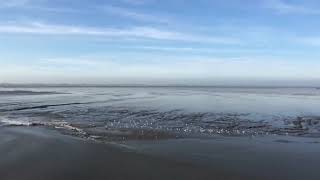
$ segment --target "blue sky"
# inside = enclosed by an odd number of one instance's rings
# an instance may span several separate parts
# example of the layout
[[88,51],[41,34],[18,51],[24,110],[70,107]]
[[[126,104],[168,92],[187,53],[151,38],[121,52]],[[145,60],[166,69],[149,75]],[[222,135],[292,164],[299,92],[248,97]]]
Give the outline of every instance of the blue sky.
[[0,82],[15,83],[90,83],[135,84],[202,84],[206,85],[229,84],[285,84],[320,85],[320,20],[320,1],[314,0],[305,1],[299,0],[196,0],[69,0],[0,0]]

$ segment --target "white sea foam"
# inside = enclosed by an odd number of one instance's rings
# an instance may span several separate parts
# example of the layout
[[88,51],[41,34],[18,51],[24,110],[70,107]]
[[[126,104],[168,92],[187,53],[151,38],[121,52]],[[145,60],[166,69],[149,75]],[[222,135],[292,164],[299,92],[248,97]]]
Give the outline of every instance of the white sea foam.
[[19,120],[17,119],[10,119],[3,117],[1,117],[0,120],[1,124],[5,125],[14,126],[31,126],[36,124],[33,122],[28,121],[20,119]]
[[79,128],[73,126],[65,122],[62,122],[58,123],[50,124],[55,126],[54,127],[57,129],[63,129],[76,132],[80,134],[81,135],[86,135],[87,133],[83,130]]
[[59,122],[55,121],[51,122],[49,122],[33,121],[27,118],[11,119],[10,119],[6,117],[0,117],[0,126],[49,126],[53,127],[57,129],[63,129],[71,131],[76,132],[80,135],[86,135],[86,132],[79,128],[73,126],[68,123],[63,121]]

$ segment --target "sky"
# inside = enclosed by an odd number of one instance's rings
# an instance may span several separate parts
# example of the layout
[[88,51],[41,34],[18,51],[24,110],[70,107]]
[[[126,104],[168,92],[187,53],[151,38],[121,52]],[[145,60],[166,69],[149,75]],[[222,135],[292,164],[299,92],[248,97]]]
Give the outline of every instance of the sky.
[[314,0],[155,0],[0,0],[0,83],[69,83],[102,84],[145,84],[156,85],[161,84],[214,85],[320,85],[320,1]]

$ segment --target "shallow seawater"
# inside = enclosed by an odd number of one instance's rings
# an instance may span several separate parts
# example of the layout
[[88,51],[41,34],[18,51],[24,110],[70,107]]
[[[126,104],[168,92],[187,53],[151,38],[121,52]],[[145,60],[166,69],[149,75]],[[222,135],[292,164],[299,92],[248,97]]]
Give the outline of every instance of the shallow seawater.
[[103,141],[116,140],[145,140],[179,138],[187,137],[208,138],[218,136],[258,136],[281,135],[296,137],[320,137],[320,90],[315,88],[235,88],[199,87],[66,87],[58,88],[0,88],[0,126],[25,126],[38,125],[57,129],[64,133]]

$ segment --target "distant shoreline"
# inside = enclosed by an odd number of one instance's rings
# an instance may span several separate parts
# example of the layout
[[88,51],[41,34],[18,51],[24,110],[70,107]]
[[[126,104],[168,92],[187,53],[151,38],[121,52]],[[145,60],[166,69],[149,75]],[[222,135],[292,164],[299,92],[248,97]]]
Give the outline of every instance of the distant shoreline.
[[40,91],[28,91],[18,90],[16,91],[0,91],[0,96],[7,95],[44,95],[59,94],[66,94],[64,93],[56,92]]
[[316,86],[275,86],[261,85],[257,86],[243,85],[244,86],[236,85],[182,85],[176,84],[178,85],[157,85],[135,84],[18,84],[2,83],[0,86],[2,88],[71,88],[91,88],[89,87],[96,88],[311,88],[320,89],[320,87]]

